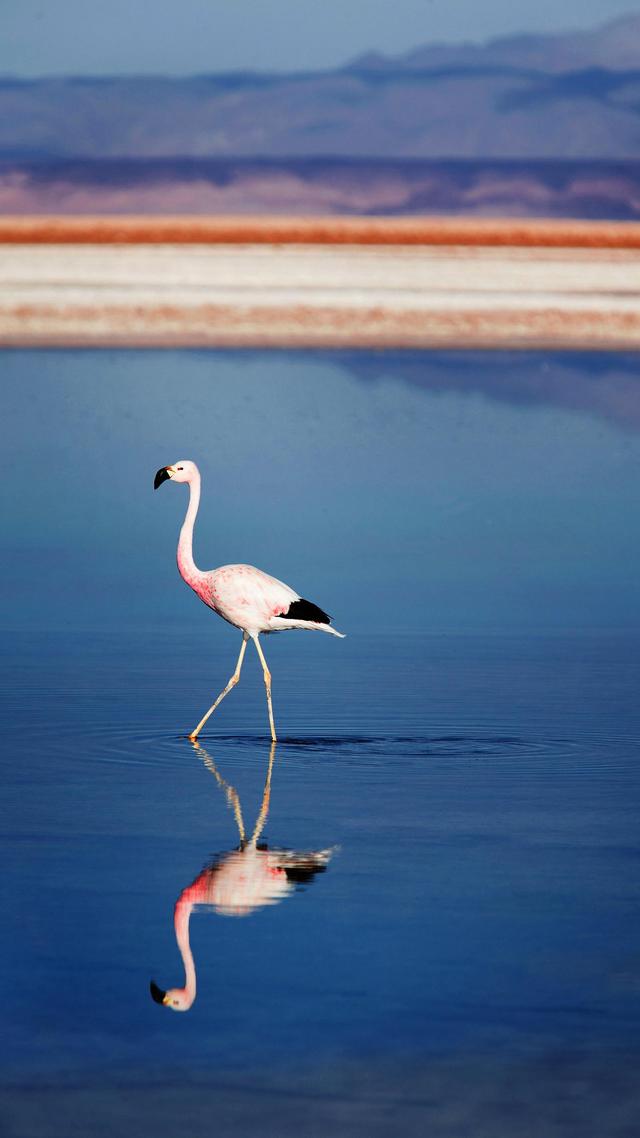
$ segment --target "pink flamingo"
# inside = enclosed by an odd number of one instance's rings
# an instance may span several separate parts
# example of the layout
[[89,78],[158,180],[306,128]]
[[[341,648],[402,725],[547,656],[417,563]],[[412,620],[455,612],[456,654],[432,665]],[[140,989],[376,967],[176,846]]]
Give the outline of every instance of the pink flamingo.
[[196,743],[197,752],[214,776],[233,810],[240,838],[239,848],[221,855],[201,872],[193,882],[181,892],[174,909],[174,930],[185,973],[184,986],[163,990],[152,979],[149,990],[154,1001],[176,1011],[189,1011],[196,997],[196,969],[190,942],[189,928],[191,915],[197,909],[212,911],[224,916],[247,916],[259,908],[277,904],[296,891],[296,883],[309,881],[317,874],[325,871],[334,852],[334,848],[306,852],[257,846],[268,815],[275,745],[271,744],[267,773],[260,810],[251,837],[247,839],[238,792],[219,773],[213,760],[201,746]]
[[259,634],[300,628],[323,631],[341,638],[345,636],[331,626],[329,616],[316,605],[302,598],[286,584],[250,565],[228,565],[209,571],[202,571],[195,564],[192,551],[193,529],[199,505],[201,481],[198,468],[193,461],[183,460],[172,465],[159,468],[154,479],[154,490],[167,480],[188,484],[190,489],[189,504],[180,533],[176,560],[181,576],[206,605],[228,622],[242,631],[243,640],[235,670],[226,686],[189,736],[194,741],[209,718],[229,691],[238,683],[247,642],[250,637],[255,645],[263,670],[272,742],[276,740],[271,693],[271,675],[259,641]]

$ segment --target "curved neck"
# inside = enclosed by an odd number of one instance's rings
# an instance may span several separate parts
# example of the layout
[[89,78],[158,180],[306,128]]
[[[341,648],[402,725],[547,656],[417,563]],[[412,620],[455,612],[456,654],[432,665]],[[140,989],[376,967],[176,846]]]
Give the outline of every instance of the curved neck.
[[195,564],[193,557],[193,532],[195,520],[198,510],[200,498],[200,476],[197,472],[189,484],[190,492],[189,503],[183,524],[180,533],[177,552],[177,561],[180,574],[187,584],[194,588],[203,575]]
[[176,939],[185,969],[185,981],[184,992],[191,1003],[195,1000],[196,992],[196,974],[193,956],[190,948],[189,933],[189,921],[195,903],[184,900],[178,900],[175,907],[174,916],[174,922]]

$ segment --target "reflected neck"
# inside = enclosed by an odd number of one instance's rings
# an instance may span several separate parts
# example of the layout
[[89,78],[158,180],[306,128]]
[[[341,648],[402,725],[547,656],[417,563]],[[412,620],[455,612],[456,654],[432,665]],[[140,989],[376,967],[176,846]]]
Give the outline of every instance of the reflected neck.
[[195,520],[198,510],[200,498],[200,476],[197,472],[189,484],[190,493],[188,507],[180,533],[177,552],[177,561],[180,574],[187,584],[194,588],[204,575],[196,566],[193,557],[193,533]]
[[193,956],[190,948],[189,931],[189,924],[191,913],[194,907],[192,901],[179,901],[175,904],[174,921],[176,939],[185,969],[185,982],[184,991],[191,1004],[195,1000],[196,992],[196,974]]

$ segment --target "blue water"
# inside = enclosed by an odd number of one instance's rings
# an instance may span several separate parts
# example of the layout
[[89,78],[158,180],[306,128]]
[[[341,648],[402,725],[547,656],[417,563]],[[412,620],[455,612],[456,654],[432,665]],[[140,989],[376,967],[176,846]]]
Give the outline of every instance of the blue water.
[[[396,376],[385,358],[277,357],[186,355],[186,385],[172,398],[181,433],[205,420],[220,446],[207,455],[211,495],[199,521],[197,548],[232,550],[203,564],[235,559],[242,521],[262,566],[292,580],[332,612],[347,640],[293,632],[265,639],[279,736],[259,854],[290,866],[322,851],[324,864],[290,879],[244,918],[196,909],[189,925],[199,988],[191,1010],[180,1015],[151,1001],[150,979],[167,989],[185,982],[173,924],[174,903],[208,864],[216,874],[242,842],[228,787],[236,790],[247,838],[260,812],[270,753],[262,675],[250,652],[241,682],[209,721],[198,750],[185,737],[232,672],[240,636],[195,602],[176,576],[172,551],[184,501],[178,486],[151,492],[152,474],[162,463],[199,454],[169,431],[166,405],[180,354],[5,353],[12,433],[7,442],[9,524],[3,540],[8,567],[2,647],[4,1059],[0,1090],[3,1131],[13,1137],[94,1134],[211,1134],[294,1134],[620,1135],[633,1133],[640,1018],[639,842],[640,638],[636,621],[639,556],[634,512],[640,481],[633,357],[474,357],[482,396],[468,389],[469,357],[412,356]],[[518,370],[538,397],[522,402],[490,387],[498,369]],[[326,379],[305,429],[295,392],[301,378]],[[238,486],[221,467],[240,447]],[[297,472],[302,496],[277,491]],[[623,386],[627,410],[619,422],[611,411]],[[275,377],[276,389],[260,388],[259,366]],[[143,488],[137,488],[139,450],[147,454]]]

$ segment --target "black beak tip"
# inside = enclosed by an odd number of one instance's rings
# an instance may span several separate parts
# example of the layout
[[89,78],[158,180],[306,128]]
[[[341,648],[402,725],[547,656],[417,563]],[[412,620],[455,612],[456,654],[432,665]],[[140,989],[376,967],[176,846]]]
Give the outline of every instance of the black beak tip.
[[168,473],[167,466],[159,469],[155,475],[154,480],[154,489],[158,489],[159,487],[164,481],[169,479],[170,477]]
[[152,979],[150,982],[150,993],[153,1000],[162,1006],[167,991],[163,991]]

